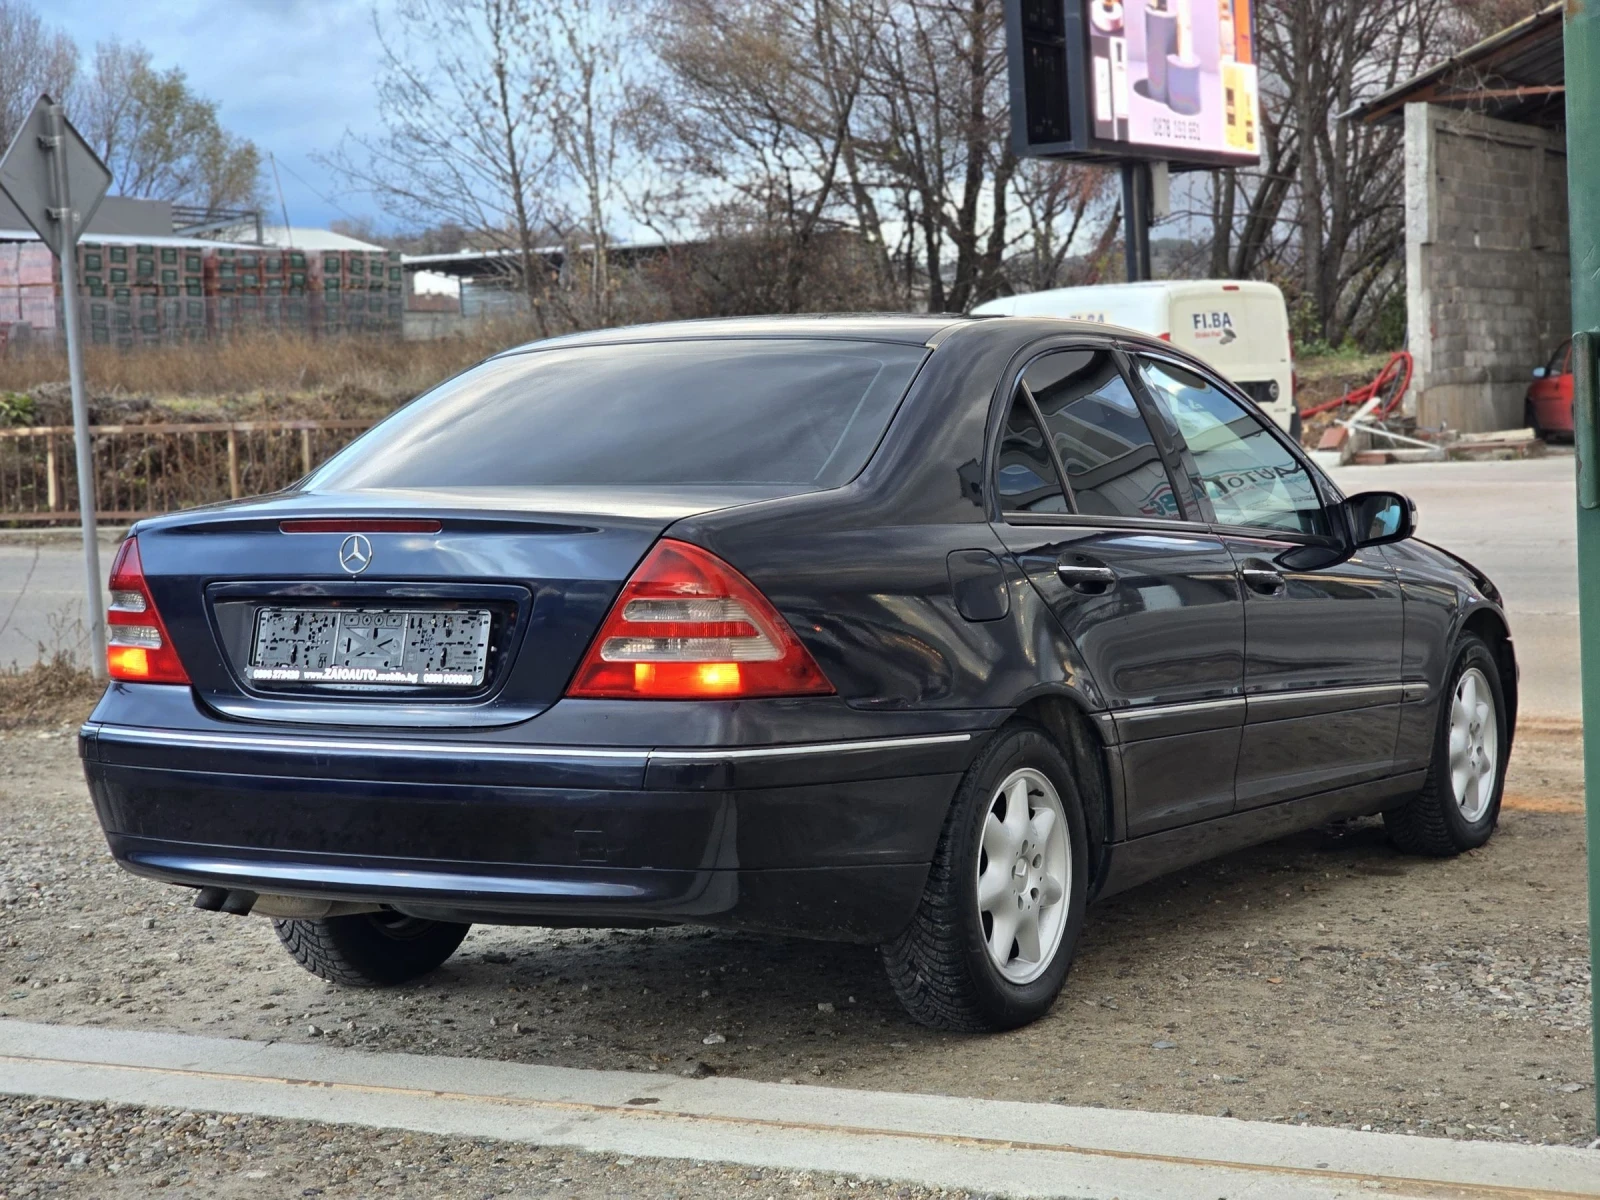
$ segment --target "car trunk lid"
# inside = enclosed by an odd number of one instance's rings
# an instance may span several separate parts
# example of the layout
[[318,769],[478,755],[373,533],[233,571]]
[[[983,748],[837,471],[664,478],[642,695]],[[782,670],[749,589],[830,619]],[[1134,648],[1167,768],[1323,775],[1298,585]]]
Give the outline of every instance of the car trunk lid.
[[682,517],[768,498],[794,488],[746,487],[708,488],[466,488],[333,494],[298,493],[165,517],[137,527],[147,585],[201,700],[218,712],[245,719],[356,726],[488,726],[528,719],[556,701],[626,578],[666,528]]

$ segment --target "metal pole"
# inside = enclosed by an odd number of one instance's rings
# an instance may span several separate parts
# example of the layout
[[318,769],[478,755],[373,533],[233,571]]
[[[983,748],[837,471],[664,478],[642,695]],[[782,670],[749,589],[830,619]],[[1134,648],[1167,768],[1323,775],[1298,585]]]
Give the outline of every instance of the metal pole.
[[[1595,339],[1575,338],[1574,351],[1587,357],[1576,372],[1575,412],[1580,460],[1577,520],[1581,671],[1583,688],[1585,783],[1587,818],[1589,925],[1592,963],[1600,963],[1600,495],[1594,485],[1600,439],[1595,420],[1600,402]],[[1564,28],[1570,241],[1573,327],[1575,331],[1600,331],[1600,276],[1594,269],[1600,258],[1600,159],[1591,150],[1600,140],[1600,1],[1566,4]],[[1600,987],[1593,990],[1593,1064],[1600,1063]]]
[[76,269],[77,227],[72,209],[65,151],[65,120],[61,104],[50,108],[50,126],[53,148],[51,160],[54,196],[62,230],[60,263],[63,314],[68,357],[80,517],[82,526],[85,590],[92,671],[96,680],[106,679],[105,607],[102,592],[98,549],[94,469],[80,337]]
[[1149,239],[1151,190],[1148,164],[1141,162],[1124,162],[1121,166],[1122,198],[1126,277],[1129,282],[1148,281],[1152,274]]

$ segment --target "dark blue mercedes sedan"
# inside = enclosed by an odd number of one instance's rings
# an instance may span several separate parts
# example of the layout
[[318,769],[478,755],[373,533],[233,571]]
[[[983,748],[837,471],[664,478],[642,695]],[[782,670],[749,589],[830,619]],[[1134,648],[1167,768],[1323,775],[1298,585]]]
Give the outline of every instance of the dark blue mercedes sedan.
[[394,984],[438,967],[475,923],[592,927],[691,923],[880,944],[893,988],[915,1019],[952,1030],[1010,1028],[1043,1015],[1061,989],[1090,901],[1210,856],[1335,818],[1380,813],[1399,848],[1442,856],[1484,844],[1496,824],[1516,709],[1516,661],[1498,593],[1478,570],[1415,538],[1412,505],[1392,492],[1345,496],[1235,388],[1171,346],[1126,331],[1043,319],[865,316],[694,322],[561,337],[499,354],[407,405],[288,492],[140,522],[122,546],[111,576],[111,686],[81,733],[81,754],[112,853],[127,870],[194,889],[199,908],[267,916],[302,966],[342,985]]

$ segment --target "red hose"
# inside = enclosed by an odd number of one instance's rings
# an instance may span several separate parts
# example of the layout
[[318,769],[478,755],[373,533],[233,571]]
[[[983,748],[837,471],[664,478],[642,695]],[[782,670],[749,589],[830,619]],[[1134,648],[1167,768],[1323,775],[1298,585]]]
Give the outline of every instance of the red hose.
[[1377,411],[1378,418],[1386,417],[1397,408],[1409,388],[1413,373],[1413,359],[1408,351],[1394,352],[1373,381],[1336,398],[1301,410],[1301,417],[1309,417],[1350,405],[1364,404],[1375,396],[1385,394],[1388,387],[1398,380],[1399,385]]

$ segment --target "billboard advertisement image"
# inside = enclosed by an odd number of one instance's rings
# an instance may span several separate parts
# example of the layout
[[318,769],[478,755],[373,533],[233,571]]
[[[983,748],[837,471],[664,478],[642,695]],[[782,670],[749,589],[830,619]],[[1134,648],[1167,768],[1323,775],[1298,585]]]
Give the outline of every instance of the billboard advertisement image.
[[1132,147],[1168,149],[1178,153],[1256,159],[1259,155],[1259,91],[1248,0],[1085,0],[1091,74],[1089,82],[1094,137]]

